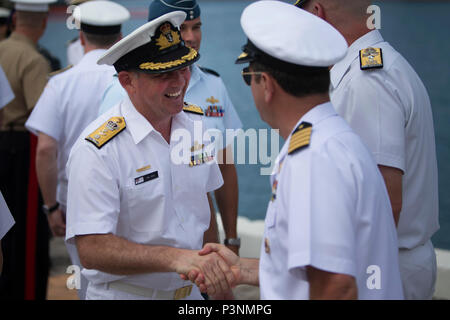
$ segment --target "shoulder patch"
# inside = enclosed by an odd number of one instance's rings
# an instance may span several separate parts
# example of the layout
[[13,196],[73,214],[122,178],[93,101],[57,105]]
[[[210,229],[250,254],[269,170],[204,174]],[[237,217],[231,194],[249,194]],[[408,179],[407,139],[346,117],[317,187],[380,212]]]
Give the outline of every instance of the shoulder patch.
[[121,117],[112,117],[106,122],[96,130],[84,139],[94,144],[98,149],[102,148],[105,144],[111,140],[126,128],[125,118]]
[[377,48],[369,47],[369,48],[361,50],[359,55],[360,61],[360,66],[361,70],[367,70],[372,69],[383,68],[383,61],[382,50],[381,48]]
[[185,102],[184,104],[183,111],[185,112],[192,113],[200,115],[204,115],[204,113],[201,107],[191,104],[189,104]]
[[62,69],[49,73],[48,76],[50,78],[57,75],[62,73],[72,68],[74,66],[72,65],[68,65],[68,66]]
[[292,135],[290,141],[290,142],[288,150],[288,154],[290,155],[308,146],[309,146],[312,129],[312,124],[311,124],[307,122],[302,122],[295,130]]
[[217,72],[211,69],[203,67],[199,67],[203,72],[208,73],[214,75],[218,77],[220,77],[220,74]]

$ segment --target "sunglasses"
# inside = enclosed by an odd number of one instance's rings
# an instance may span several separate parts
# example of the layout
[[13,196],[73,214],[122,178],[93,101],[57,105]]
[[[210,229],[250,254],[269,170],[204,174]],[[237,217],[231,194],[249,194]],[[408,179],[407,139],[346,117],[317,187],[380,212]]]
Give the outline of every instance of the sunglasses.
[[263,73],[261,72],[251,72],[249,68],[250,67],[247,67],[243,69],[241,73],[244,81],[249,87],[251,84],[252,75],[259,75]]
[[298,0],[293,4],[296,6],[300,8],[304,7],[302,6],[309,0]]

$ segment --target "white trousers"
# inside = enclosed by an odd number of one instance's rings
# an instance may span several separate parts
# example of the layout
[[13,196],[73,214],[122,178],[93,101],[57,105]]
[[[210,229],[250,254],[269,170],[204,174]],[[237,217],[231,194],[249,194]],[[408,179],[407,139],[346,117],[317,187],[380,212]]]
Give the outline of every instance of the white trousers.
[[399,262],[405,300],[428,300],[432,298],[435,290],[435,285],[437,273],[437,266],[434,248],[430,240],[426,243],[413,249],[399,249]]

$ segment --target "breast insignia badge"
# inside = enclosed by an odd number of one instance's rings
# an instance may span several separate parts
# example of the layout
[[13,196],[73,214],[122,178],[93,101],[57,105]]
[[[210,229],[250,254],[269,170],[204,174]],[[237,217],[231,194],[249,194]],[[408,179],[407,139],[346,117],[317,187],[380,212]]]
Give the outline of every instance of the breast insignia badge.
[[382,49],[380,48],[376,48],[370,47],[368,48],[360,51],[360,66],[361,70],[367,70],[372,69],[383,68],[383,62]]
[[311,137],[312,129],[312,124],[311,124],[307,122],[302,122],[295,130],[292,135],[290,139],[289,149],[288,150],[288,154],[290,155],[300,150],[309,146]]
[[206,99],[206,103],[207,102],[211,105],[208,105],[205,111],[205,116],[210,117],[223,117],[224,115],[224,108],[216,104],[220,102],[213,96],[209,97],[211,98]]
[[121,117],[112,117],[106,122],[96,130],[84,139],[92,143],[99,149],[101,148],[126,128],[125,118]]

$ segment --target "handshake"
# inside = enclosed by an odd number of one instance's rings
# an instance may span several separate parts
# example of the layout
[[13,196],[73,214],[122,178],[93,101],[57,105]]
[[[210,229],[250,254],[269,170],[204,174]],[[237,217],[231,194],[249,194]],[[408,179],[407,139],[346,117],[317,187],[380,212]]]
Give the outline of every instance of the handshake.
[[237,285],[243,283],[242,274],[241,258],[229,249],[223,245],[215,243],[207,243],[201,251],[185,251],[187,259],[179,259],[183,261],[176,269],[182,280],[188,280],[197,285],[202,293],[206,293],[215,299],[233,299],[233,295],[231,289]]

